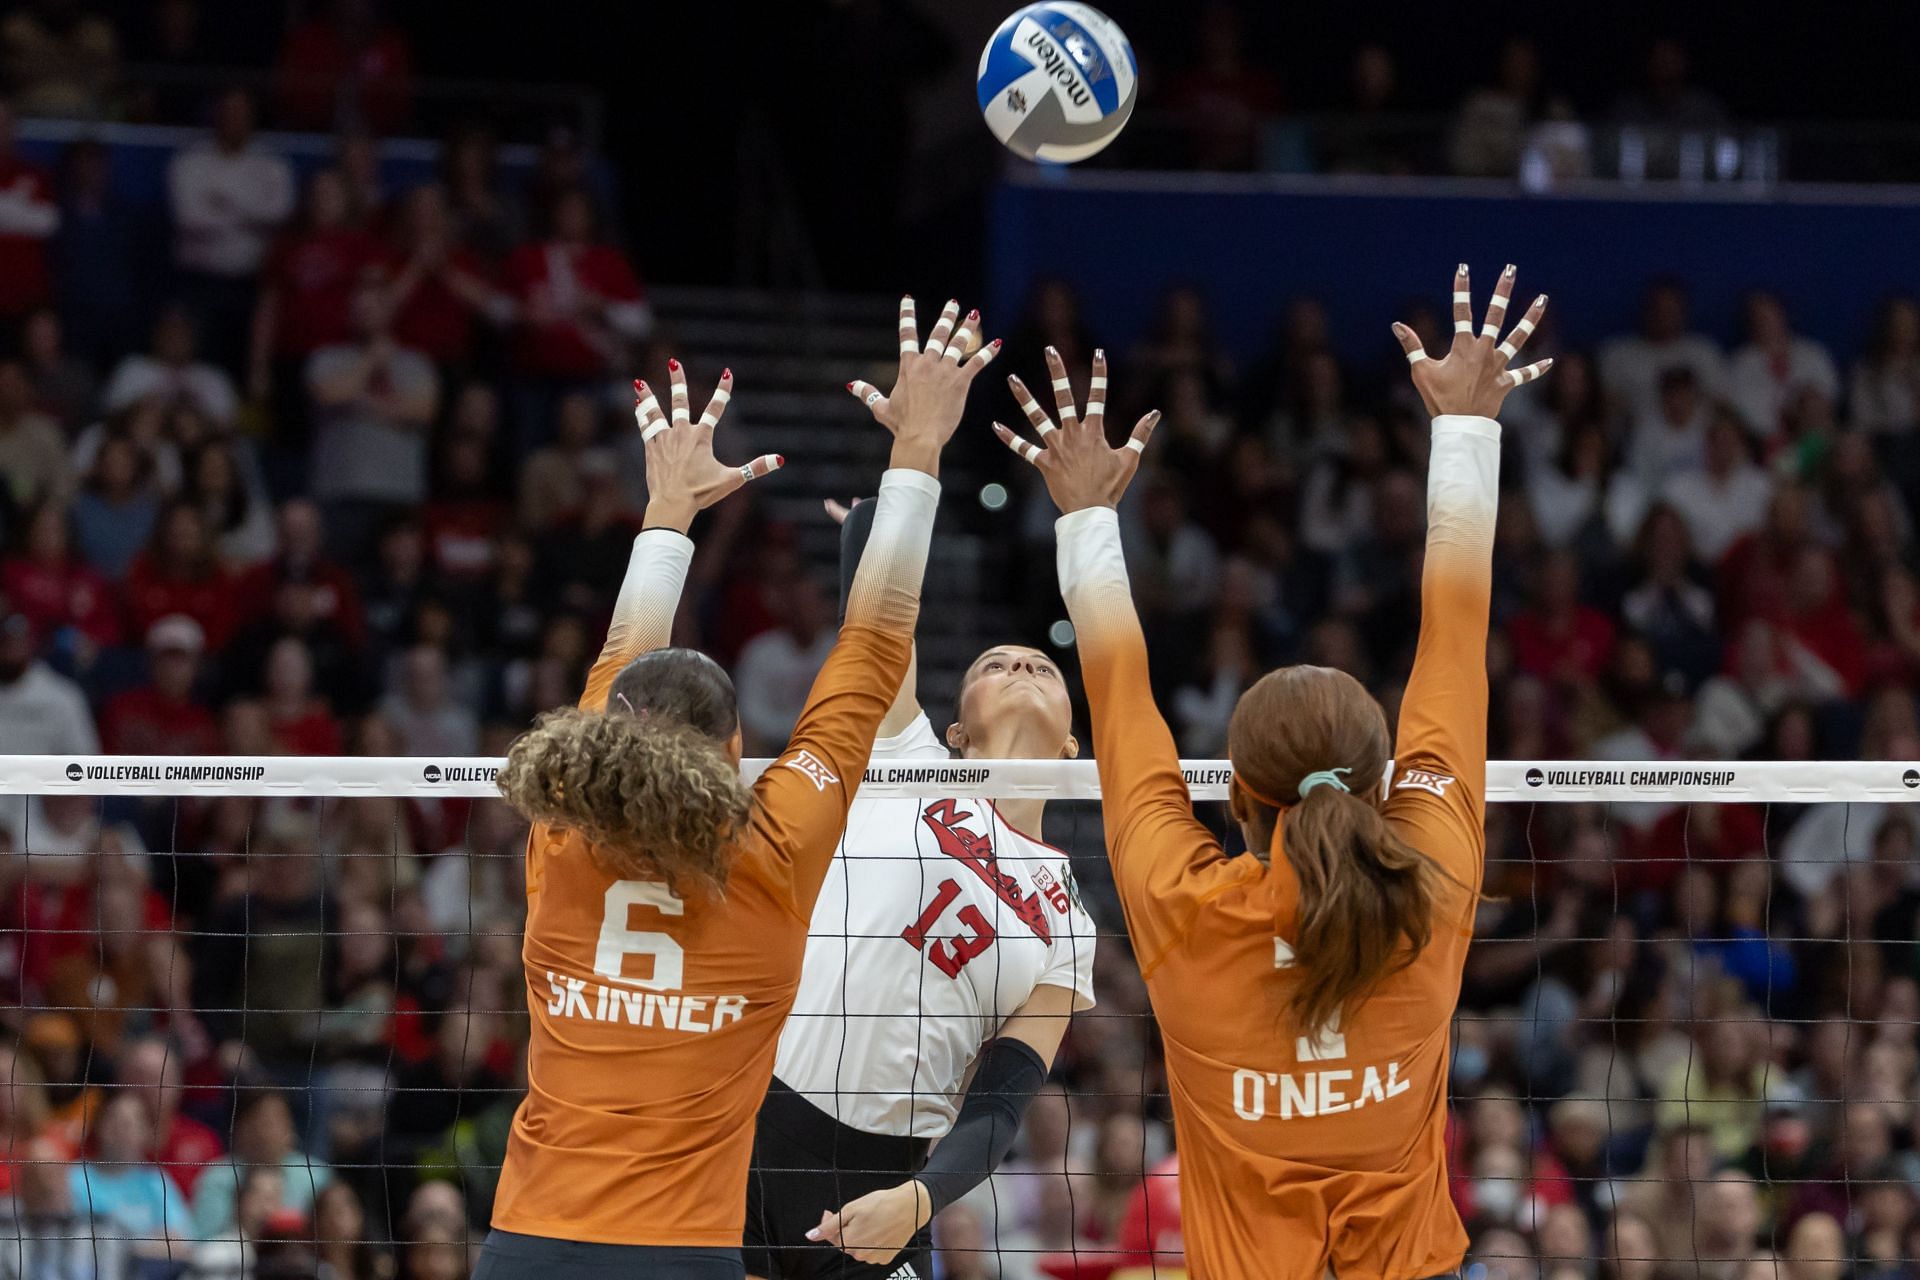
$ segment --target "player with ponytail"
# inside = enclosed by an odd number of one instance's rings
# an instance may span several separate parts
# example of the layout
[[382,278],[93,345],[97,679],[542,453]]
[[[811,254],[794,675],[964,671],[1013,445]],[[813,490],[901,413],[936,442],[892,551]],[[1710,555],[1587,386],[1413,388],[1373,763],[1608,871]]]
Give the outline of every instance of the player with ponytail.
[[1232,858],[1193,813],[1172,737],[1151,697],[1144,640],[1128,583],[1115,508],[1140,463],[1143,435],[1110,448],[1103,427],[1106,368],[1096,359],[1085,420],[1078,419],[1064,368],[1050,355],[1060,426],[1026,399],[1040,447],[997,427],[1003,441],[1040,469],[1062,516],[1057,526],[1061,586],[1079,639],[1102,791],[1106,844],[1128,926],[1164,1038],[1179,1148],[1183,1232],[1191,1271],[1210,1280],[1426,1279],[1456,1272],[1468,1241],[1448,1193],[1444,1144],[1449,1034],[1483,869],[1488,627],[1500,429],[1494,419],[1509,390],[1546,372],[1551,361],[1507,369],[1541,318],[1544,297],[1498,342],[1516,273],[1508,266],[1476,332],[1465,264],[1452,281],[1454,337],[1445,358],[1432,359],[1407,327],[1394,326],[1433,422],[1420,637],[1393,744],[1382,709],[1351,676],[1327,668],[1289,667],[1268,674],[1243,695],[1230,722],[1228,751],[1236,774],[1230,804],[1251,852]]

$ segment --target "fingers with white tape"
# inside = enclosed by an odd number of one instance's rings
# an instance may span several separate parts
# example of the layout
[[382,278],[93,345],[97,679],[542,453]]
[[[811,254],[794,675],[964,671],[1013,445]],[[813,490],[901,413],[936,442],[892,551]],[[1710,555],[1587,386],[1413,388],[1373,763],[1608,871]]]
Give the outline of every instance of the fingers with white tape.
[[1408,325],[1396,322],[1392,326],[1392,331],[1399,342],[1410,365],[1415,365],[1429,359],[1418,336]]
[[967,372],[974,377],[997,357],[1002,347],[1002,340],[996,338],[982,347],[967,363]]
[[1122,447],[1143,455],[1150,439],[1162,416],[1158,409],[1145,414],[1134,427],[1128,439]]
[[949,300],[943,309],[928,339],[924,349],[926,354],[938,357],[944,354],[949,340],[952,336],[959,313],[959,303],[955,300]]
[[738,469],[744,483],[767,476],[784,467],[786,461],[782,455],[768,454],[757,458]]
[[708,431],[712,431],[724,415],[731,398],[732,376],[730,368],[724,369],[720,379],[698,423],[699,428]]
[[910,296],[902,296],[899,309],[899,333],[900,355],[906,356],[919,354],[920,348],[918,340],[917,321],[914,299]]
[[1108,386],[1108,364],[1103,349],[1096,349],[1093,357],[1085,419],[1091,426],[1100,427],[1104,422],[1104,412]]
[[1481,337],[1489,339],[1497,338],[1504,323],[1516,274],[1516,266],[1508,263],[1503,270],[1488,305],[1486,317],[1480,333]]
[[1048,346],[1045,351],[1046,362],[1049,370],[1059,424],[1063,428],[1071,427],[1077,420],[1077,412],[1070,381],[1063,360],[1055,347]]
[[1010,450],[1033,465],[1039,466],[1042,450],[1038,447],[1018,436],[1002,424],[995,422],[992,427],[996,435]]
[[1029,422],[1043,441],[1049,433],[1057,429],[1054,424],[1034,398],[1022,380],[1016,375],[1008,375],[1008,384]]
[[683,426],[690,424],[691,418],[687,387],[684,368],[677,359],[669,359],[671,421],[673,426]]
[[1520,368],[1503,372],[1500,376],[1501,384],[1509,388],[1515,388],[1542,377],[1549,371],[1554,362],[1551,357]]
[[643,443],[647,442],[669,427],[661,412],[657,400],[646,383],[637,379],[632,383],[636,399],[635,414],[636,422],[640,429]]
[[1453,286],[1452,301],[1453,328],[1456,334],[1471,334],[1473,330],[1471,307],[1471,295],[1469,265],[1463,262],[1459,264]]
[[847,384],[847,391],[862,402],[877,419],[882,421],[888,405],[888,399],[878,388],[863,380],[856,379]]
[[1537,327],[1546,307],[1547,297],[1543,294],[1536,298],[1526,313],[1499,347],[1499,351],[1509,360],[1513,359],[1525,345]]
[[970,352],[976,337],[980,319],[980,314],[976,309],[968,313],[942,353],[942,357],[952,363],[958,364]]

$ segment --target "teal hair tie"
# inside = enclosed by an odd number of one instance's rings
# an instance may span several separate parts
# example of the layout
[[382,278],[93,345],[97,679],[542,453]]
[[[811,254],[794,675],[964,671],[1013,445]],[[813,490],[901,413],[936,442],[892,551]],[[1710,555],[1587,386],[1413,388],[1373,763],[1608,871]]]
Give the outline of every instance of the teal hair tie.
[[1343,792],[1350,792],[1350,787],[1336,775],[1348,774],[1353,771],[1349,768],[1342,767],[1335,769],[1316,771],[1303,777],[1297,787],[1297,794],[1302,800],[1313,789],[1322,785],[1330,785]]

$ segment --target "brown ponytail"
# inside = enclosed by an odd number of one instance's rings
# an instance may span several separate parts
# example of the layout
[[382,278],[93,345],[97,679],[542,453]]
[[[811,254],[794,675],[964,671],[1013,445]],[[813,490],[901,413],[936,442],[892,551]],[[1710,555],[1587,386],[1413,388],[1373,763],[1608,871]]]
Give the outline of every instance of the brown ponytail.
[[576,831],[589,842],[596,862],[607,872],[629,879],[664,879],[677,893],[693,889],[724,891],[732,859],[731,849],[750,816],[751,794],[720,741],[708,733],[668,717],[597,713],[568,708],[542,715],[532,730],[514,742],[496,784],[510,805],[529,820]]
[[[1411,963],[1431,940],[1439,898],[1453,880],[1433,861],[1401,840],[1388,825],[1377,801],[1390,746],[1384,711],[1352,676],[1330,668],[1295,666],[1271,672],[1241,696],[1229,726],[1229,754],[1242,786],[1235,788],[1235,816],[1269,839],[1278,816],[1273,801],[1286,805],[1279,845],[1299,884],[1298,912],[1292,923],[1295,987],[1289,1009],[1297,1034],[1315,1035],[1367,994],[1384,978]],[[1299,784],[1309,773],[1341,767],[1349,792],[1324,784],[1299,795]],[[1266,855],[1265,838],[1255,851]]]

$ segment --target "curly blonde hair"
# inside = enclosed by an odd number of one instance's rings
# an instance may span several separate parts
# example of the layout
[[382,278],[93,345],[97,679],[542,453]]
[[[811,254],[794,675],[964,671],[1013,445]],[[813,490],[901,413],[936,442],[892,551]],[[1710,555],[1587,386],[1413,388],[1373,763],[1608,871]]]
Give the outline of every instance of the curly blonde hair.
[[569,708],[542,714],[534,728],[514,742],[496,784],[510,805],[529,820],[575,831],[588,840],[594,859],[603,869],[622,878],[664,879],[677,893],[696,888],[718,893],[726,887],[735,842],[751,817],[752,797],[737,768],[711,735],[669,718],[604,714]]

